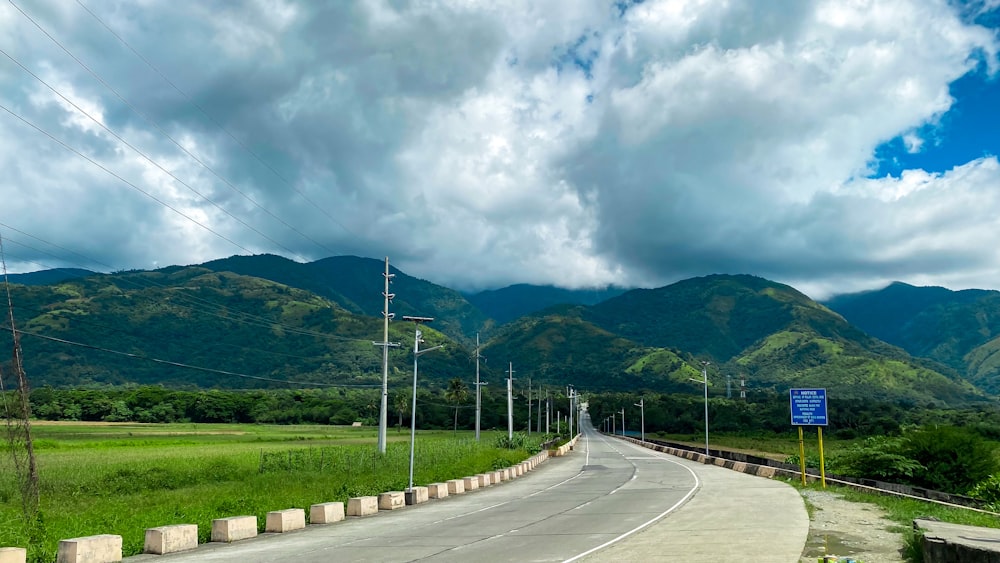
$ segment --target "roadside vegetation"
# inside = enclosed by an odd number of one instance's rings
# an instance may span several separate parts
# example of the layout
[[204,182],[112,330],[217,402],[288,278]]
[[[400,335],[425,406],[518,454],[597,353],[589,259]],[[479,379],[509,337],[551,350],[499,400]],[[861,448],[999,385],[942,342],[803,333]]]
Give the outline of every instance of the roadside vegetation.
[[[262,530],[267,512],[293,507],[307,509],[312,504],[405,489],[408,483],[409,449],[408,433],[390,432],[385,456],[376,452],[376,428],[292,425],[218,424],[51,423],[35,422],[33,432],[41,479],[39,517],[28,527],[23,522],[19,496],[6,455],[0,464],[0,546],[28,546],[30,562],[54,562],[58,540],[97,534],[121,534],[125,556],[142,552],[145,528],[181,523],[198,523],[201,543],[208,540],[212,519],[238,515],[256,515]],[[534,454],[545,437],[535,434],[507,443],[507,433],[484,432],[478,444],[471,432],[448,430],[419,432],[416,443],[414,481],[419,484],[438,482],[510,466]]]

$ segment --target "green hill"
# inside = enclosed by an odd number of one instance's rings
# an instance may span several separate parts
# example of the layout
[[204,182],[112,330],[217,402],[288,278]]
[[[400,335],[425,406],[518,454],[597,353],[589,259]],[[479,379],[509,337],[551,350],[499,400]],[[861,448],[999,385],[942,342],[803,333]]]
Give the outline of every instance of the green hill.
[[[12,285],[18,325],[24,332],[25,362],[33,385],[66,386],[138,383],[234,388],[325,385],[380,385],[382,352],[371,343],[381,340],[381,261],[344,256],[302,264],[271,255],[221,259],[199,266],[98,275],[46,285]],[[631,291],[594,305],[561,305],[519,318],[486,334],[484,378],[500,381],[509,361],[521,378],[560,387],[569,383],[592,390],[696,392],[701,360],[710,361],[713,384],[723,375],[748,377],[751,389],[785,392],[789,387],[822,386],[842,397],[867,397],[927,404],[979,401],[981,394],[951,368],[927,359],[918,359],[859,330],[837,314],[790,287],[753,276],[717,275],[687,280],[657,289]],[[421,361],[421,383],[442,383],[453,377],[472,378],[468,333],[491,327],[491,321],[457,292],[396,271],[394,313],[434,316],[436,321],[424,329],[426,345],[448,344],[445,350],[426,355]],[[1000,343],[981,330],[975,339],[985,339],[966,353],[973,381],[994,392],[1000,369]],[[392,379],[399,384],[411,377],[413,324],[395,321],[390,339],[403,345],[392,353]]]
[[[353,314],[336,304],[309,292],[258,278],[194,267],[174,267],[156,271],[100,275],[47,286],[11,286],[17,324],[24,333],[22,341],[26,370],[33,385],[76,386],[97,384],[153,383],[238,388],[286,386],[381,385],[381,350],[371,343],[382,339],[382,320]],[[427,355],[421,363],[422,378],[445,380],[466,367],[469,352],[431,328],[424,330],[427,346],[446,342],[447,349]],[[414,325],[394,321],[390,339],[402,343],[401,350],[393,352],[394,379],[405,380],[412,377],[410,353]],[[184,363],[200,369],[177,366]]]
[[[205,263],[199,266],[220,272],[226,271],[269,280],[312,292],[337,304],[352,313],[382,318],[383,303],[383,284],[384,261],[352,256],[332,257],[304,264],[273,255],[251,256],[235,256]],[[453,339],[468,344],[474,343],[476,331],[487,332],[494,325],[484,314],[466,300],[459,292],[403,273],[390,265],[390,272],[396,274],[389,291],[397,295],[389,309],[399,318],[405,315],[435,317],[434,327]]]
[[939,287],[918,287],[896,282],[881,290],[843,295],[830,299],[828,304],[851,322],[866,332],[904,349],[913,356],[926,357],[953,368],[979,387],[991,393],[1000,393],[1000,360],[996,356],[1000,334],[1000,292],[988,290],[971,290],[953,291]]
[[580,307],[564,306],[550,309],[536,316],[523,317],[499,329],[498,334],[486,344],[484,351],[494,370],[505,369],[512,362],[518,378],[532,377],[535,382],[560,386],[570,383],[590,390],[614,390],[651,389],[664,392],[681,389],[690,390],[687,379],[697,373],[677,352],[643,346],[602,329],[579,317]]
[[842,396],[875,396],[889,400],[961,402],[981,399],[981,394],[955,372],[941,365],[911,357],[906,352],[867,335],[840,316],[791,287],[754,276],[716,275],[686,280],[656,290],[635,290],[585,310],[582,317],[605,329],[649,346],[679,349],[708,360],[730,375],[747,375],[753,388],[784,391],[791,387],[817,386],[829,388]]
[[527,284],[516,284],[499,289],[484,291],[466,296],[469,302],[498,323],[504,324],[524,316],[532,314],[557,305],[593,305],[626,292],[623,288],[610,287],[602,289],[573,290],[549,286],[542,286]]

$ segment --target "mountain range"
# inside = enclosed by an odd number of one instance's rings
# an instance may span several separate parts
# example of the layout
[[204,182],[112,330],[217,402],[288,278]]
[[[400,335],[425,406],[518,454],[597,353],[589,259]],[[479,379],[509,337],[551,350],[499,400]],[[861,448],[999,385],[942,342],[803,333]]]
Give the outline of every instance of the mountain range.
[[[697,380],[706,369],[713,394],[720,394],[728,379],[746,379],[749,392],[784,392],[791,387],[824,387],[842,397],[862,397],[917,404],[959,404],[987,400],[1000,389],[1000,347],[993,322],[1000,319],[1000,292],[960,292],[895,284],[881,291],[841,296],[820,304],[791,287],[750,275],[717,275],[690,279],[657,289],[578,291],[523,285],[468,296],[394,269],[391,339],[401,347],[391,352],[390,379],[401,382],[409,377],[414,325],[399,320],[403,314],[435,317],[423,330],[425,347],[443,343],[446,348],[420,357],[421,382],[442,386],[452,377],[472,380],[475,336],[482,337],[483,378],[500,382],[511,365],[518,382],[599,390],[648,390],[701,393]],[[77,386],[99,384],[156,383],[210,387],[306,386],[310,385],[379,386],[381,372],[382,308],[383,261],[350,256],[333,257],[305,264],[270,255],[232,257],[192,266],[103,274],[40,272],[10,277],[15,319],[23,335],[26,368],[34,385]]]

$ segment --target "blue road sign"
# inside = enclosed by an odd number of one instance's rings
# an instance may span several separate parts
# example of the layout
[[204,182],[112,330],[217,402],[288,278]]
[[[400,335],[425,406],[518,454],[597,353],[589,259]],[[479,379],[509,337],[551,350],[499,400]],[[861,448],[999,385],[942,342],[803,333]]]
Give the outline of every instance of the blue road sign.
[[791,421],[792,425],[801,426],[826,426],[828,422],[826,389],[790,389]]

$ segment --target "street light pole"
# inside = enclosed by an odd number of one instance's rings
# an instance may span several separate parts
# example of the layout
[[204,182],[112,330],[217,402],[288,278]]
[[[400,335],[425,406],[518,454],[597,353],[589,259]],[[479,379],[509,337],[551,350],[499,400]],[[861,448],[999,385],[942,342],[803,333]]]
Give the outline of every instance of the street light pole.
[[703,367],[702,373],[703,377],[701,380],[689,378],[692,381],[702,383],[704,387],[704,410],[705,432],[705,454],[709,456],[709,420],[708,415],[707,372],[707,367],[711,363],[707,361],[702,361]]
[[567,388],[567,396],[569,400],[569,434],[571,438],[574,434],[574,400],[575,396],[573,386],[569,385]]
[[640,407],[641,415],[641,441],[643,442],[645,441],[644,432],[644,399],[640,399],[640,403],[634,405]]
[[621,411],[622,419],[622,437],[626,436],[626,431],[625,414],[625,410],[623,407]]
[[427,352],[444,347],[440,345],[422,350],[418,347],[422,340],[422,333],[419,328],[421,323],[428,323],[435,320],[431,317],[403,316],[403,320],[409,320],[415,322],[415,332],[413,354],[414,352],[414,365],[412,394],[411,417],[411,434],[409,460],[409,485],[407,491],[412,493],[413,489],[414,458],[415,444],[416,399],[417,391],[418,357]]

